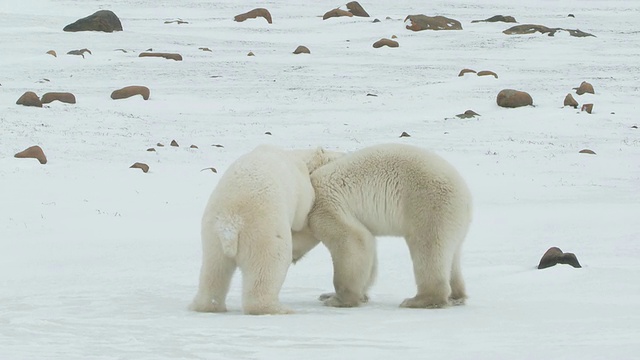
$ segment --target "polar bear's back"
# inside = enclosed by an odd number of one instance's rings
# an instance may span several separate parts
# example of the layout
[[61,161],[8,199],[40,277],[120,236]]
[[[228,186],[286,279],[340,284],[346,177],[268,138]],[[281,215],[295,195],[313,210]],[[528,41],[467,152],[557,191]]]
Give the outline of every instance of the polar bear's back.
[[311,179],[316,191],[316,203],[320,206],[342,207],[343,211],[353,214],[376,235],[386,235],[405,236],[405,229],[413,228],[405,222],[437,216],[442,213],[461,213],[471,215],[471,195],[465,182],[456,169],[443,158],[432,152],[415,146],[400,144],[382,144],[355,151],[320,168],[312,174]]

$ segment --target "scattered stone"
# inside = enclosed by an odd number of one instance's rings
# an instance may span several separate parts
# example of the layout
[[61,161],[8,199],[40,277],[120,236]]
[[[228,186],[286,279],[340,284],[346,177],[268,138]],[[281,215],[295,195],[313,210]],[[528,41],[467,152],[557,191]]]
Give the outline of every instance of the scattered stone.
[[145,173],[147,173],[149,171],[149,167],[148,165],[144,163],[137,162],[130,166],[130,168],[136,168],[140,169]]
[[121,49],[116,49],[113,51],[120,51],[124,53],[128,53],[128,51],[124,49],[120,48]]
[[568,94],[567,94],[564,100],[563,106],[570,106],[576,108],[577,108],[579,104],[578,103],[573,97],[570,93]]
[[210,170],[214,173],[217,173],[217,170],[213,167],[208,167],[203,169],[202,168],[201,172],[206,170]]
[[170,146],[175,147],[179,147],[178,143],[174,140],[172,140],[170,144]]
[[638,126],[636,125],[631,126],[632,129],[638,129]]
[[45,93],[41,98],[41,102],[44,104],[47,104],[57,100],[64,103],[75,104],[76,100],[75,96],[71,93],[67,92],[47,92],[49,93]]
[[590,114],[592,113],[593,108],[593,104],[591,103],[587,104],[583,104],[581,110],[581,111],[585,111]]
[[248,56],[255,56],[255,54],[254,53],[250,51],[247,55]]
[[594,35],[578,30],[565,29],[561,28],[551,28],[541,25],[527,24],[522,25],[517,25],[503,31],[504,34],[511,35],[531,34],[537,32],[550,36],[554,36],[556,32],[561,31],[567,31],[571,36],[578,37],[589,37],[587,36],[595,37]]
[[346,6],[349,11],[354,15],[352,16],[363,17],[371,17],[357,1],[352,1],[348,3],[347,2]]
[[477,74],[477,76],[494,76],[497,80],[498,76],[495,72],[491,71],[483,70],[485,71],[479,71]]
[[515,108],[524,106],[533,105],[533,101],[531,96],[526,92],[510,89],[505,89],[500,91],[497,97],[496,101],[499,106],[509,108]]
[[458,76],[460,77],[465,75],[467,73],[477,73],[476,71],[471,69],[465,68],[460,71]]
[[83,57],[84,59],[84,53],[89,52],[87,53],[91,54],[93,53],[89,50],[85,48],[77,50],[72,50],[68,52],[67,53],[67,54],[72,55],[78,55]]
[[471,21],[472,23],[485,22],[498,22],[513,23],[517,23],[517,22],[514,17],[510,16],[496,15],[491,17],[484,20],[475,20]]
[[389,16],[388,16],[384,19],[388,20],[392,20],[393,19]]
[[300,54],[304,53],[306,54],[310,54],[310,50],[305,46],[301,46],[303,45],[299,46],[294,50],[293,54]]
[[377,23],[382,22],[380,20],[376,18],[376,19],[373,20],[373,23]]
[[422,14],[417,15],[408,15],[404,21],[410,20],[411,24],[406,26],[407,29],[415,31],[428,30],[462,30],[462,26],[460,22],[456,20],[441,16],[430,17]]
[[473,118],[476,116],[482,116],[472,110],[466,110],[465,112],[461,114],[458,114],[455,116],[462,119]]
[[210,48],[206,47],[199,47],[199,51],[200,50],[208,52],[212,52],[212,51]]
[[379,48],[385,46],[391,47],[394,48],[399,47],[399,43],[396,41],[390,39],[384,38],[382,38],[374,43],[373,46],[375,48]]
[[143,52],[139,54],[139,57],[160,57],[177,61],[182,61],[182,58],[183,59],[181,55],[177,53],[157,53],[147,52]]
[[120,99],[128,98],[132,96],[138,95],[142,96],[144,100],[148,100],[150,95],[150,89],[144,86],[128,86],[123,88],[116,90],[111,93],[111,98],[115,100]]
[[377,97],[378,95],[370,93],[367,93],[366,96]]
[[267,20],[268,24],[272,24],[272,18],[270,13],[267,9],[261,8],[257,8],[245,13],[237,15],[234,17],[234,21],[238,22],[242,22],[250,18],[254,19],[252,18],[262,17]]
[[392,39],[396,39],[399,38],[395,35],[392,35],[391,37]]
[[198,149],[198,146],[192,144],[190,147],[192,149]]
[[399,137],[401,138],[404,137],[410,137],[411,135],[404,131],[403,131]]
[[160,147],[164,147],[164,144],[160,143],[157,143],[156,146]]
[[220,144],[212,144],[214,145],[210,145],[212,146],[220,148],[224,148],[224,146]]
[[352,17],[354,16],[351,12],[347,11],[337,8],[336,8],[326,12],[323,16],[323,20],[324,20],[335,17]]
[[40,163],[41,164],[45,164],[47,163],[47,159],[41,147],[37,145],[35,145],[15,154],[14,157],[17,158],[32,158],[37,159]]
[[57,54],[54,50],[50,50],[45,53],[53,56],[56,57],[57,57]]
[[593,86],[589,83],[585,81],[583,81],[579,87],[575,88],[574,89],[578,95],[583,95],[584,93],[588,93],[595,94]]
[[16,104],[20,105],[38,107],[42,107],[42,103],[39,97],[35,93],[31,91],[26,91],[16,102]]
[[568,14],[568,18],[569,17],[575,18],[575,15],[573,14]]
[[46,78],[44,78],[42,79],[36,82],[40,83],[43,83],[50,82],[50,80]]
[[189,22],[181,20],[182,19],[175,19],[177,20],[173,20],[165,21],[164,24],[169,24],[173,23],[180,24],[189,24]]
[[537,269],[543,269],[554,266],[557,264],[568,264],[576,268],[581,268],[576,256],[572,253],[563,253],[562,250],[556,247],[550,247],[545,253],[541,259]]
[[584,154],[596,155],[596,154],[593,150],[587,149],[583,149],[579,151],[579,153]]
[[90,31],[98,31],[107,32],[122,31],[123,29],[119,18],[111,10],[100,10],[91,15],[90,15],[64,27],[63,31],[67,32]]
[[271,135],[273,134],[269,131],[268,131],[263,134],[267,135]]
[[145,151],[150,152],[156,152],[156,149],[152,147],[150,148],[149,148]]

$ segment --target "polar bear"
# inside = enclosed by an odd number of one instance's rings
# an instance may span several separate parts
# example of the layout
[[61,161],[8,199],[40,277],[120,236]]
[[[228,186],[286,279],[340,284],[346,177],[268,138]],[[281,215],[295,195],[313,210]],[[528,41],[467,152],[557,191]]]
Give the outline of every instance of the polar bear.
[[470,225],[472,214],[472,198],[466,183],[455,168],[438,155],[415,146],[396,144],[382,144],[352,152],[315,170],[310,177],[316,196],[315,203],[308,217],[308,227],[294,234],[294,263],[320,241],[330,250],[334,268],[334,293],[320,296],[327,306],[352,307],[367,301],[367,291],[375,279],[377,265],[375,236],[404,236],[410,252],[417,289],[416,295],[403,301],[400,307],[419,308],[439,308],[452,304],[463,304],[466,298],[465,286],[460,267],[461,247]]
[[326,151],[320,148],[312,150],[285,150],[271,145],[261,145],[236,160],[222,176],[207,203],[202,220],[201,231],[203,253],[198,292],[190,306],[191,310],[202,312],[226,312],[226,298],[232,277],[237,267],[241,268],[243,285],[243,311],[247,314],[287,314],[293,311],[279,303],[279,292],[286,276],[287,270],[292,261],[292,231],[301,230],[305,224],[307,215],[314,202],[314,191],[310,182],[309,173],[340,154]]

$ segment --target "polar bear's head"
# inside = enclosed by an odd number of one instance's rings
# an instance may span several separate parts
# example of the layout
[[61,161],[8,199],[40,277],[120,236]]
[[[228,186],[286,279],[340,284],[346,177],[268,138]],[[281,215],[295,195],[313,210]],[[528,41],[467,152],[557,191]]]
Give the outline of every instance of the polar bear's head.
[[306,164],[310,174],[314,171],[322,166],[327,164],[332,161],[344,155],[345,153],[336,151],[332,151],[324,149],[322,147],[318,147],[315,149],[304,149],[292,150],[293,154],[297,157],[303,160]]

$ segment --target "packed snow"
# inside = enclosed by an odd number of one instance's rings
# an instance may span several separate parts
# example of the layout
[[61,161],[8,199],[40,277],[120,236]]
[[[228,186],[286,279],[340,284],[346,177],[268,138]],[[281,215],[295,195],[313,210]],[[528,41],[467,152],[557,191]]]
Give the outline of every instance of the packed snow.
[[[321,18],[337,3],[279,1],[131,1],[25,0],[0,3],[0,359],[7,359],[566,359],[632,359],[640,357],[640,133],[638,116],[640,69],[640,3],[632,0],[540,1],[526,3],[506,0],[360,1],[371,17]],[[228,299],[228,314],[195,313],[186,309],[196,291],[200,259],[200,219],[206,202],[222,173],[237,157],[266,142],[291,149],[321,147],[346,152],[385,142],[409,143],[434,150],[460,170],[474,194],[474,220],[463,249],[463,270],[470,298],[466,305],[434,310],[398,308],[403,299],[416,294],[408,247],[400,238],[379,238],[379,275],[368,304],[350,309],[324,307],[317,295],[333,290],[331,258],[322,244],[290,269],[279,298],[297,314],[282,316],[248,316],[241,313],[240,274],[236,274]],[[540,34],[506,35],[501,32],[515,24],[470,22],[500,14],[514,16],[518,22],[582,30],[596,36],[579,38],[562,31],[552,37]],[[123,32],[62,32],[64,26],[101,9],[111,10],[122,20]],[[408,14],[442,15],[461,21],[464,30],[411,32],[403,21]],[[50,103],[41,109],[14,104],[24,92],[68,91],[76,94],[77,104]],[[537,271],[539,258],[551,245],[576,254],[583,268],[561,265]],[[496,94],[505,87],[525,91],[533,96],[534,106],[507,110],[496,105]],[[130,85],[145,85],[151,90],[150,98],[110,99],[111,91]],[[268,8],[274,18],[271,25],[261,18],[234,23],[233,16],[258,7]],[[32,145],[42,146],[49,163],[14,158],[14,154]],[[183,61],[137,57],[147,49],[182,54]],[[569,92],[582,104],[594,103],[592,114],[561,105]],[[375,41],[396,34],[399,48],[372,48]],[[495,71],[499,77],[457,74],[462,68]],[[584,80],[594,85],[595,94],[576,95],[574,89]],[[455,116],[470,108],[482,116],[464,120]],[[149,164],[149,173],[129,168],[135,161]],[[307,46],[312,54],[292,55],[298,44]],[[91,50],[82,57],[65,53],[84,48]],[[596,155],[578,153],[583,149],[593,150]]]

